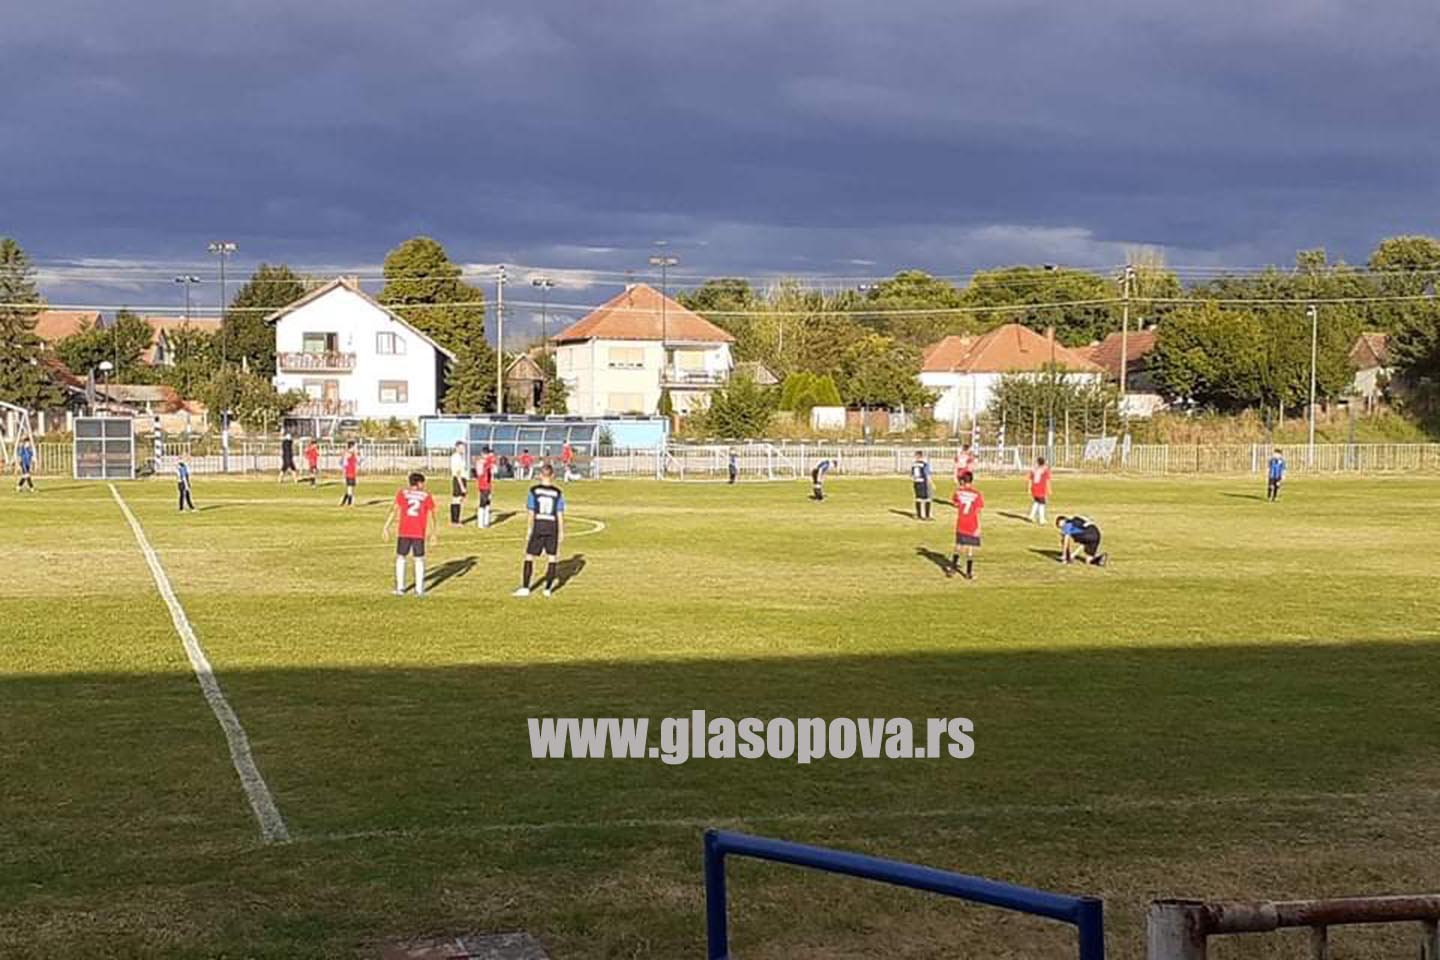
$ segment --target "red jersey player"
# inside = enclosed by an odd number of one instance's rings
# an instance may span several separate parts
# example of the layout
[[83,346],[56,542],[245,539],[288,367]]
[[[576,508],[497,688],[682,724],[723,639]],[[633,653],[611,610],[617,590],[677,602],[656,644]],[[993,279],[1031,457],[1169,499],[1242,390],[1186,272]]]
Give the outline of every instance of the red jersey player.
[[574,452],[571,445],[568,441],[562,445],[561,458],[563,476],[566,481],[573,479],[573,472]]
[[958,484],[962,474],[969,473],[973,476],[977,463],[976,458],[972,450],[971,444],[966,443],[955,459],[955,479]]
[[304,457],[306,461],[311,485],[314,487],[318,485],[320,447],[312,437],[308,442],[304,451]]
[[961,473],[958,487],[952,499],[957,511],[954,552],[951,559],[953,569],[959,573],[959,559],[962,551],[967,559],[963,576],[967,579],[974,579],[973,563],[974,551],[981,546],[981,515],[984,505],[983,494],[973,487],[973,475],[966,471]]
[[491,521],[491,508],[494,474],[496,467],[496,456],[488,446],[483,449],[483,456],[474,457],[472,472],[475,480],[479,504],[476,517],[477,527],[488,528]]
[[388,539],[392,522],[398,517],[399,521],[395,565],[395,595],[402,595],[405,591],[405,557],[410,554],[414,559],[416,596],[425,596],[425,555],[427,541],[434,539],[436,530],[436,504],[430,493],[425,490],[425,476],[417,472],[409,475],[409,486],[398,491],[386,518],[382,532],[382,539]]
[[1032,521],[1040,525],[1045,525],[1046,506],[1050,495],[1051,479],[1051,472],[1044,457],[1037,457],[1035,465],[1028,473],[1027,479],[1032,500],[1029,516]]
[[341,462],[345,491],[340,506],[353,506],[355,488],[358,477],[359,456],[355,441],[347,441],[346,451],[342,456]]
[[531,479],[533,474],[534,457],[527,448],[523,449],[518,459],[522,479]]

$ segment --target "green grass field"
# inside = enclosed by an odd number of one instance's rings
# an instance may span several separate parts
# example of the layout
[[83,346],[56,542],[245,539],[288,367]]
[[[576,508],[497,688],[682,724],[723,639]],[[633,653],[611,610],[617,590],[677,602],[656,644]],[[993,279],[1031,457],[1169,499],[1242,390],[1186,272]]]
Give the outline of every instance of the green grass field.
[[[105,486],[50,480],[36,496],[0,496],[0,957],[365,957],[391,936],[525,928],[558,958],[703,956],[700,833],[711,823],[1106,898],[1111,956],[1140,956],[1144,905],[1155,895],[1274,897],[1432,890],[1440,886],[1436,672],[1440,664],[1440,482],[1422,479],[1295,480],[1275,506],[1252,478],[1175,482],[1058,477],[1054,511],[1081,510],[1102,521],[1114,563],[1104,570],[1057,565],[1054,532],[1020,522],[1028,503],[1021,479],[990,480],[978,582],[949,579],[920,550],[949,551],[950,508],[926,526],[910,519],[907,480],[834,480],[822,505],[799,482],[721,486],[612,481],[570,485],[572,579],[552,598],[513,599],[525,526],[521,513],[486,531],[443,529],[429,563],[447,574],[425,600],[391,597],[392,549],[379,535],[394,480],[364,481],[356,510],[336,509],[340,490],[197,478],[198,514],[177,516],[169,482],[117,485],[146,530],[245,730],[294,842],[264,846],[217,726],[127,523]],[[1060,926],[784,867],[741,862],[731,866],[733,946],[745,958],[1063,956],[1072,935]],[[531,760],[525,722],[530,715],[671,717],[697,709],[726,717],[967,716],[975,722],[976,756],[967,760],[694,761]],[[1279,956],[1297,943],[1270,937],[1223,956]],[[1395,937],[1343,934],[1356,957]],[[500,486],[498,510],[520,507],[521,486]]]

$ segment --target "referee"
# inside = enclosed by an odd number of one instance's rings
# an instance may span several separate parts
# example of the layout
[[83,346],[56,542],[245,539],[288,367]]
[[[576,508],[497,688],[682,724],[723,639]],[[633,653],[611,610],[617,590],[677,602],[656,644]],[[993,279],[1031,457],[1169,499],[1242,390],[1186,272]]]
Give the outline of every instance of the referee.
[[467,479],[466,444],[462,441],[456,441],[449,461],[451,481],[450,525],[456,527],[461,526],[461,516],[467,493]]

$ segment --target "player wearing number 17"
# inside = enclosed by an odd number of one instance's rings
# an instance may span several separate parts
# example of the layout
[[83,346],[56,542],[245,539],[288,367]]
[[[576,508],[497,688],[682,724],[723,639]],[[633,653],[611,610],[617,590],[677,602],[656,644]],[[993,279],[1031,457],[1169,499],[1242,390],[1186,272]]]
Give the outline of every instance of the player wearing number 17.
[[407,555],[414,557],[415,592],[418,598],[425,595],[425,556],[427,543],[436,540],[436,504],[431,494],[425,490],[425,476],[417,472],[408,475],[409,486],[398,491],[386,518],[382,532],[382,539],[388,539],[392,522],[398,517],[399,521],[395,563],[395,595],[403,595],[405,591],[405,559]]
[[962,552],[966,559],[963,575],[968,580],[974,580],[973,562],[975,550],[981,546],[981,515],[984,505],[983,495],[973,485],[973,475],[968,470],[960,472],[958,488],[951,500],[957,511],[954,552],[951,559],[952,567],[960,573],[959,560]]

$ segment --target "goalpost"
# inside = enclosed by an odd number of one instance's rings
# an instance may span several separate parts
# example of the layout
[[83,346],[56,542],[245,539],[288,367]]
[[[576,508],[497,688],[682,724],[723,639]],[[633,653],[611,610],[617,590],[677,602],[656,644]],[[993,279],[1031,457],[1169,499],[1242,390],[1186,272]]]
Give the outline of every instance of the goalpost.
[[663,458],[663,478],[694,481],[727,482],[729,477],[730,456],[734,455],[738,480],[745,481],[795,480],[801,473],[793,460],[771,443],[745,443],[741,444],[676,445],[668,447]]
[[26,408],[0,400],[0,409],[4,414],[4,429],[0,429],[0,466],[8,467],[13,464],[18,472],[18,461],[15,451],[21,441],[28,441],[38,456],[38,445],[34,437],[31,425],[31,412]]

